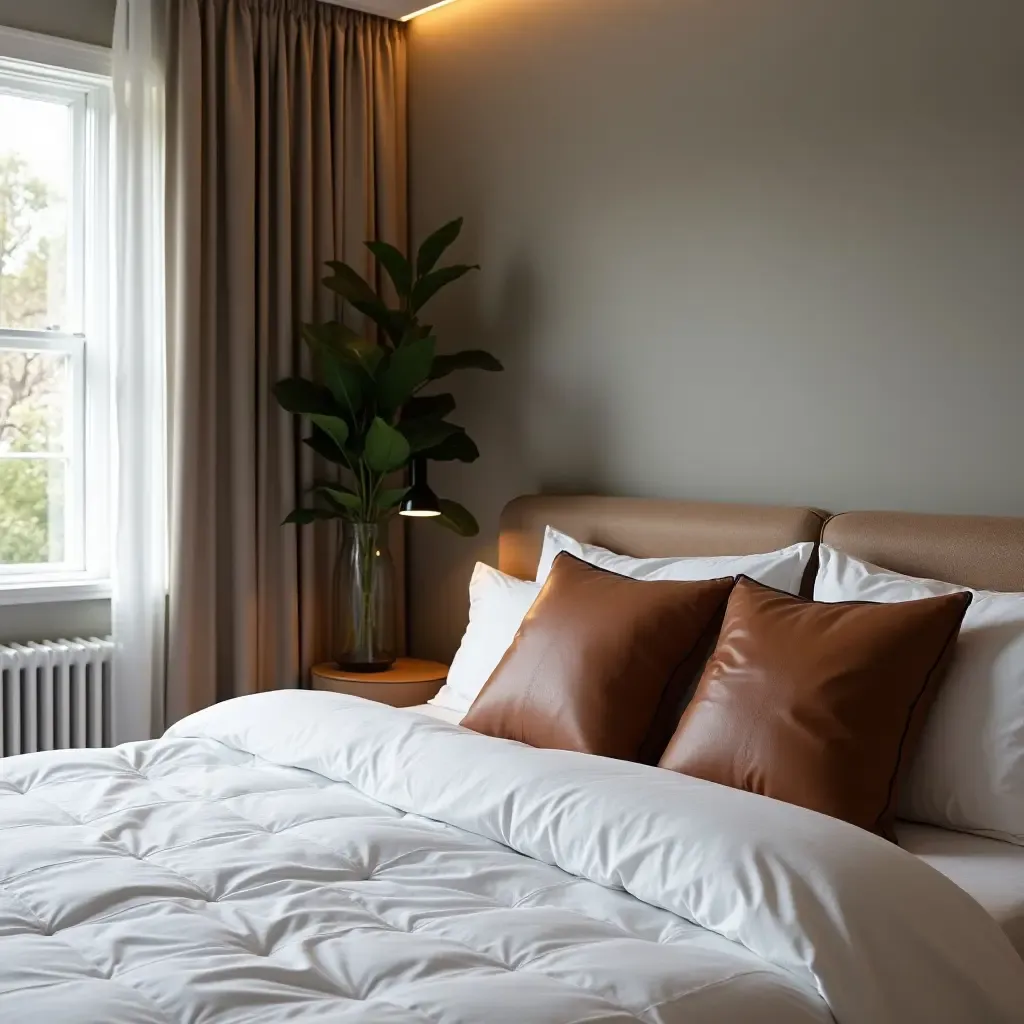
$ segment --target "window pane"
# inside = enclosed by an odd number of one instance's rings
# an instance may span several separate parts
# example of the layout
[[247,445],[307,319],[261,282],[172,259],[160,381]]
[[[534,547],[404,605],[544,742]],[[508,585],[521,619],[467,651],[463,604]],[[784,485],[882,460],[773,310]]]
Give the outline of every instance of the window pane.
[[67,434],[71,421],[70,358],[62,353],[0,348],[0,457],[8,453],[55,453],[71,451]]
[[15,329],[61,329],[73,332],[78,326],[68,323],[68,293],[67,278],[69,222],[69,202],[72,195],[72,121],[70,109],[63,103],[0,93],[0,327]]
[[37,565],[63,562],[65,558],[65,530],[64,517],[67,470],[66,460],[58,458],[22,458],[0,455],[0,565]]

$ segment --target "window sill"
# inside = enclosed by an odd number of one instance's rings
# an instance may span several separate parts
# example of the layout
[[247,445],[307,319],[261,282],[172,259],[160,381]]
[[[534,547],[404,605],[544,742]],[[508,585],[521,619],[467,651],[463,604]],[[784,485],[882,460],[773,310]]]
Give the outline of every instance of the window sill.
[[51,604],[99,600],[109,600],[112,594],[111,580],[51,580],[34,582],[26,581],[0,583],[0,607],[7,606],[37,604]]

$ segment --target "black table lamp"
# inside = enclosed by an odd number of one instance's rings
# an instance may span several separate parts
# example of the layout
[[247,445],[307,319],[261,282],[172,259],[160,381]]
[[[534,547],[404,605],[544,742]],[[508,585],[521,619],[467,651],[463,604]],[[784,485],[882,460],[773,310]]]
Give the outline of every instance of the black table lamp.
[[411,465],[411,485],[400,507],[401,516],[424,518],[436,517],[441,515],[440,502],[436,494],[432,491],[427,482],[427,464],[425,459],[414,459]]

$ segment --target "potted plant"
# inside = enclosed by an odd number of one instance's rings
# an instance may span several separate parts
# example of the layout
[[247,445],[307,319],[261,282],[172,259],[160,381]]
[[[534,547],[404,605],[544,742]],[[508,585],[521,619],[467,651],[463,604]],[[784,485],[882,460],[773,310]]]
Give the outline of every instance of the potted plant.
[[274,393],[283,409],[307,420],[312,430],[304,443],[336,470],[310,490],[311,503],[294,511],[285,522],[302,526],[320,521],[338,521],[344,530],[333,582],[334,659],[344,668],[353,671],[380,671],[391,667],[397,655],[394,572],[388,546],[389,522],[395,514],[427,517],[462,536],[474,536],[480,530],[472,514],[457,502],[437,498],[426,484],[426,465],[431,461],[475,462],[480,452],[463,428],[447,419],[457,406],[451,393],[425,393],[454,372],[465,370],[502,371],[502,364],[487,352],[474,350],[439,356],[434,331],[420,320],[423,310],[440,291],[479,267],[462,265],[437,268],[443,254],[459,236],[463,223],[461,218],[442,227],[421,245],[414,264],[393,246],[383,242],[365,243],[393,284],[399,303],[395,309],[348,264],[330,261],[325,285],[380,328],[376,343],[347,327],[342,319],[302,326],[302,336],[311,349],[318,379],[290,378],[277,383]]

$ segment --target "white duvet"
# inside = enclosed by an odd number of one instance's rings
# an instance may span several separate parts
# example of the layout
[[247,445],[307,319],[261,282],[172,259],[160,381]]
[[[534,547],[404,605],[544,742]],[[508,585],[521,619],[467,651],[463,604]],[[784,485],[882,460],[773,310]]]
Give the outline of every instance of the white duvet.
[[856,828],[800,809],[650,768],[492,740],[413,714],[327,693],[279,692],[222,704],[178,724],[163,740],[110,750],[29,755],[0,762],[0,1021],[90,1024],[254,1024],[284,1021],[443,1024],[799,1024],[835,1020],[842,1024],[1024,1022],[1024,965],[994,921],[960,889],[909,854]]

